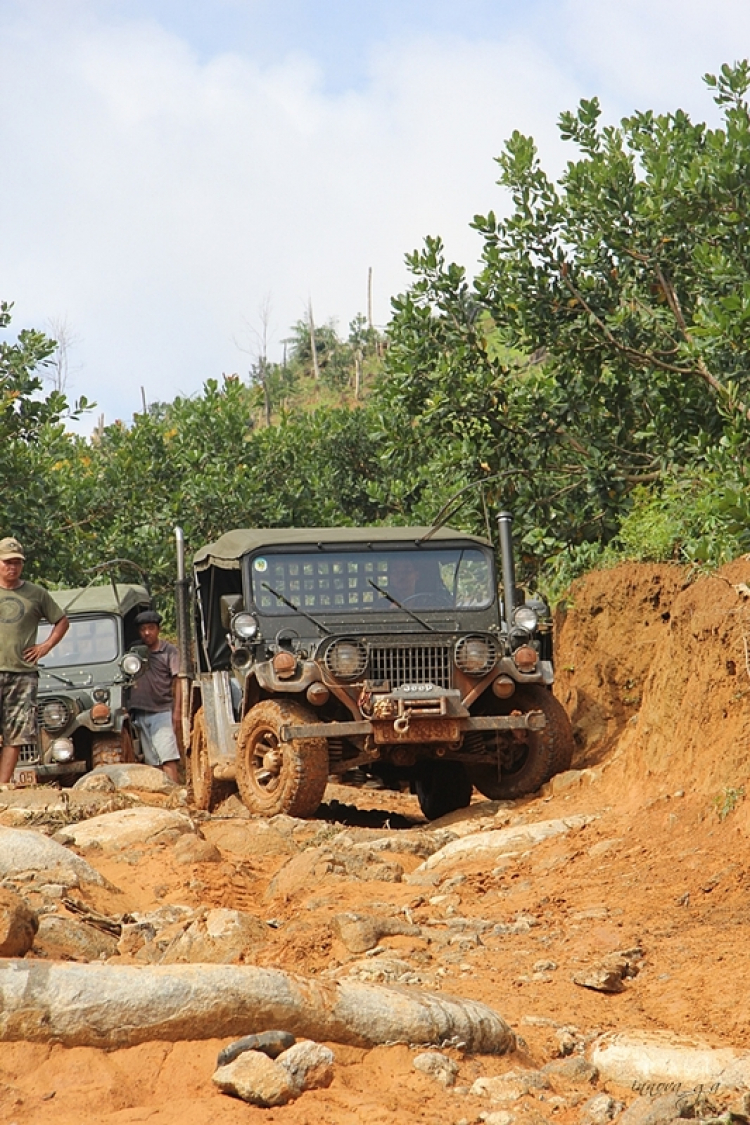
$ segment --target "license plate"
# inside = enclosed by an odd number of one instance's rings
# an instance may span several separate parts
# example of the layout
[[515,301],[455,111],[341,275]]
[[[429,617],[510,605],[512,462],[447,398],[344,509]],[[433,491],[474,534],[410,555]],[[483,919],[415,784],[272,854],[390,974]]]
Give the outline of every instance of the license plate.
[[395,730],[393,722],[385,723],[373,722],[373,730],[375,742],[381,744],[435,742],[457,742],[460,738],[459,724],[456,720],[436,719],[432,720],[414,718],[410,723],[406,731]]
[[14,772],[13,780],[16,785],[23,786],[27,786],[36,785],[38,780],[36,768],[27,766],[17,766]]

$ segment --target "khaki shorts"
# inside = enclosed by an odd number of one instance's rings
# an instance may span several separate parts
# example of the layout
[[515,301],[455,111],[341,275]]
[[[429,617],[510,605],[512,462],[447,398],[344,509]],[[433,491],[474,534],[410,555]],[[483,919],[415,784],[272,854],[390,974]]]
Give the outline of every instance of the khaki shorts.
[[19,746],[35,744],[37,740],[37,699],[38,673],[0,672],[0,732],[4,746]]

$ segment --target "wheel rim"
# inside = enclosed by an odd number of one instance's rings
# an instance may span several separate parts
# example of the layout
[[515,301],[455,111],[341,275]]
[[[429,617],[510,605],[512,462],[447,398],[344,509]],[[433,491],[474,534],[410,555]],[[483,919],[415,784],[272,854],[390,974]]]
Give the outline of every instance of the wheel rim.
[[249,747],[249,779],[254,789],[261,795],[269,798],[274,796],[282,782],[284,758],[277,732],[269,725],[257,731]]
[[511,777],[521,771],[526,764],[529,756],[530,746],[526,740],[516,742],[514,739],[513,744],[507,752],[502,755],[502,771],[503,775]]

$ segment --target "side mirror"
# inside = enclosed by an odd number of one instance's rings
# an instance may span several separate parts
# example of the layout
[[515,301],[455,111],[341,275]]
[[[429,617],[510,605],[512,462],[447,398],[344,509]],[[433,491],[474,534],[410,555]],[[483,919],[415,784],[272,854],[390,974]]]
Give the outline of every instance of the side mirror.
[[230,631],[232,618],[243,608],[243,598],[241,594],[225,594],[220,596],[220,614],[222,627],[226,631]]

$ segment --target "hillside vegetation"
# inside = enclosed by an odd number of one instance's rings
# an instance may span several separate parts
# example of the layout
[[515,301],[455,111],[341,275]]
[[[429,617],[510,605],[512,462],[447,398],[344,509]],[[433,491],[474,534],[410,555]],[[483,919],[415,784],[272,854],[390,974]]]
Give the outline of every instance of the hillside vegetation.
[[[571,146],[571,159],[558,183],[544,174],[532,140],[515,133],[498,159],[504,219],[491,210],[472,221],[481,243],[481,269],[472,282],[463,267],[447,261],[437,235],[408,257],[412,285],[393,300],[393,315],[383,337],[358,316],[344,341],[332,326],[294,325],[282,365],[257,358],[248,378],[208,379],[199,395],[153,405],[130,420],[101,426],[90,441],[66,431],[68,415],[92,404],[69,405],[60,390],[44,395],[44,365],[54,362],[56,342],[29,330],[0,346],[0,471],[4,483],[3,532],[19,535],[32,553],[29,572],[66,585],[86,581],[89,568],[112,556],[134,558],[151,574],[157,596],[166,599],[173,579],[172,527],[181,524],[192,549],[231,526],[431,522],[440,511],[461,528],[493,534],[497,506],[514,511],[524,580],[555,594],[579,572],[626,557],[717,565],[750,548],[747,466],[750,413],[750,107],[750,65],[744,61],[705,79],[722,116],[719,128],[693,122],[686,113],[636,112],[615,127],[602,124],[596,98],[561,116],[560,131]],[[4,304],[0,327],[7,328],[12,310]]]

